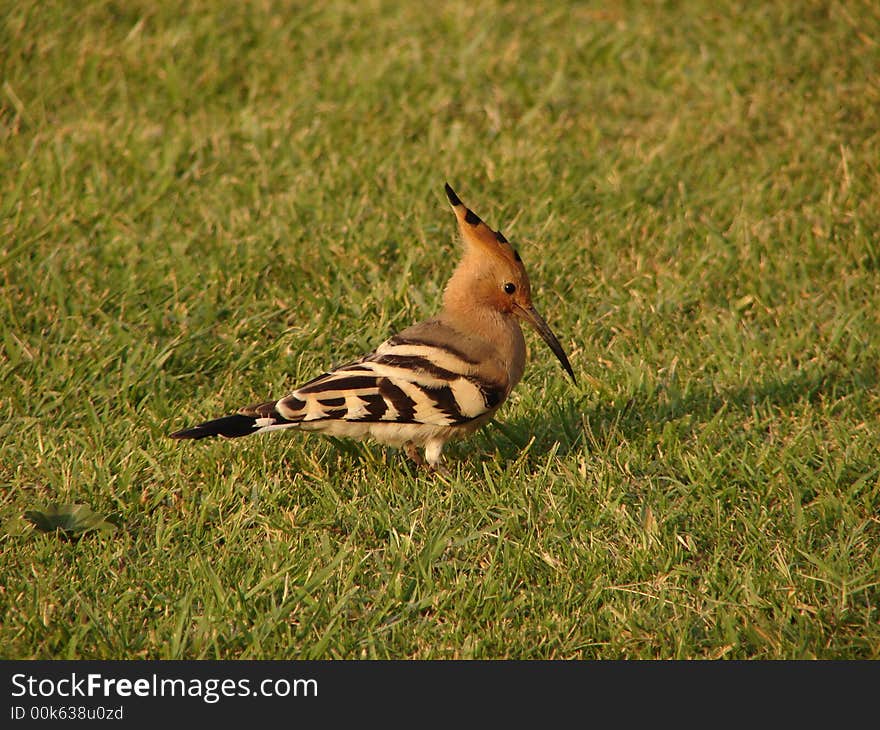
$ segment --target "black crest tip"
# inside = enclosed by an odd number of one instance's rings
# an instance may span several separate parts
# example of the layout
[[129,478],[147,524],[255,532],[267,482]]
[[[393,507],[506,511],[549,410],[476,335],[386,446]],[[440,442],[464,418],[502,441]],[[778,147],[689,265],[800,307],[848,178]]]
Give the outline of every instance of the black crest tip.
[[501,231],[496,231],[495,234],[497,240],[501,243],[508,243],[508,241]]
[[445,192],[452,206],[457,206],[462,205],[462,202],[454,191],[448,183],[445,183]]
[[475,226],[482,222],[481,221],[480,217],[471,210],[467,209],[465,217],[465,221],[469,224]]

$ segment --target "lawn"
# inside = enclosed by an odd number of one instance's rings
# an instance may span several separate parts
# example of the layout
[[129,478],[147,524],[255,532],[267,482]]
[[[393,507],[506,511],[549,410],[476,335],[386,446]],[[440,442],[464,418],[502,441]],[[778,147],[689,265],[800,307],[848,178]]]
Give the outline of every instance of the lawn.
[[[820,658],[880,659],[880,7],[874,2],[445,2],[3,2],[0,55],[0,658]],[[446,180],[481,217],[516,243],[530,274],[534,300],[570,355],[577,387],[533,332],[526,376],[490,426],[447,449],[449,476],[410,471],[398,450],[289,432],[232,441],[173,442],[168,433],[288,390],[435,312],[457,255],[455,220],[442,191]],[[117,527],[70,536],[37,530],[23,515],[54,504],[84,504]]]

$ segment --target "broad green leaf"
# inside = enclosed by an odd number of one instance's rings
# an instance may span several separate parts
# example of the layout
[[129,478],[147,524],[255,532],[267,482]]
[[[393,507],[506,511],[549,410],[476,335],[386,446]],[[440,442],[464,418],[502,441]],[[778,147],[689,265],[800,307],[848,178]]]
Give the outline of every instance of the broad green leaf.
[[59,530],[68,536],[78,535],[93,530],[109,534],[116,531],[116,526],[92,510],[88,505],[78,504],[65,504],[51,503],[46,507],[40,510],[29,510],[24,513],[24,517],[33,524],[35,528],[41,531],[48,532]]

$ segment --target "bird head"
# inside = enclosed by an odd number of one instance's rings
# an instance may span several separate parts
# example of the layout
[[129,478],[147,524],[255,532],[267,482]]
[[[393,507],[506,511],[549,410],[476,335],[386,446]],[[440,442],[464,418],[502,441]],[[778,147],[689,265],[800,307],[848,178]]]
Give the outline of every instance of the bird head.
[[551,329],[532,303],[530,283],[520,255],[501,232],[491,228],[463,203],[447,182],[444,189],[456,216],[465,250],[464,255],[449,287],[461,287],[457,295],[505,315],[514,316],[526,322],[535,329],[557,358],[566,372],[576,382],[572,369],[565,352]]

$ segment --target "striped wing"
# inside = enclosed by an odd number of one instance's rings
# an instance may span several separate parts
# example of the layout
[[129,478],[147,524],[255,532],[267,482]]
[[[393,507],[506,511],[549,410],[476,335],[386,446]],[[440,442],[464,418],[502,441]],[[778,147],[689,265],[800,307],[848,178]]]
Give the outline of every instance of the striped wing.
[[287,422],[307,424],[316,421],[382,422],[452,426],[465,424],[497,409],[507,394],[507,381],[474,375],[474,362],[451,346],[418,341],[398,335],[389,339],[372,353],[355,362],[341,366],[312,380],[274,404],[274,410]]

